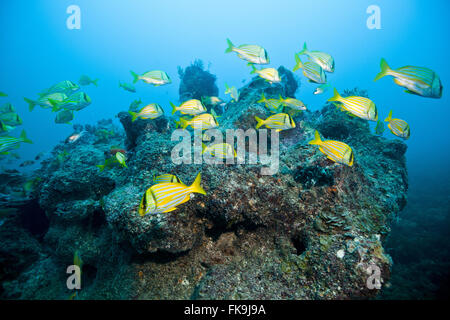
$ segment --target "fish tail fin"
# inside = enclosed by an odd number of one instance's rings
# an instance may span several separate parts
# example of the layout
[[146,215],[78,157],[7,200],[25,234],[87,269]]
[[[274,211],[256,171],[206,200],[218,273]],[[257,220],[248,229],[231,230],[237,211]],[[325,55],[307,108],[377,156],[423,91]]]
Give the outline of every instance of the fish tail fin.
[[340,95],[336,89],[335,87],[334,89],[334,93],[333,97],[330,98],[326,101],[340,101],[342,97]]
[[256,129],[258,129],[264,124],[264,120],[256,116],[255,115],[255,119],[257,122]]
[[307,45],[305,41],[303,47],[303,48],[298,54],[298,55],[302,55],[306,53],[307,51]]
[[139,77],[139,75],[132,71],[130,71],[130,72],[133,77],[133,83],[134,85],[137,81],[138,83]]
[[172,115],[176,113],[177,109],[175,108],[177,108],[171,101],[170,104],[172,108]]
[[98,87],[98,83],[99,79],[96,79],[92,81],[93,84],[97,87]]
[[30,112],[33,111],[33,110],[36,105],[36,104],[33,100],[26,98],[23,99],[29,104],[29,110]]
[[309,142],[308,144],[315,145],[320,145],[322,142],[322,140],[321,140],[319,132],[316,130],[315,129],[315,134],[314,139]]
[[257,70],[255,66],[253,65],[255,64],[251,64],[252,69],[253,70],[249,73],[252,74],[256,73]]
[[279,94],[279,100],[282,102],[286,101],[285,100],[285,98],[284,100],[281,94]]
[[189,124],[190,123],[186,120],[182,118],[180,118],[179,125],[183,128],[181,129],[185,129]]
[[258,103],[262,103],[266,101],[266,99],[264,93],[264,91],[261,95],[261,99],[256,102]]
[[207,146],[202,142],[202,153],[203,155],[206,150]]
[[104,168],[105,170],[105,165],[96,165],[100,170],[100,172],[103,172]]
[[20,138],[24,141],[23,142],[32,144],[33,142],[29,139],[27,138],[25,130],[22,130],[22,134],[21,132]]
[[132,122],[133,122],[137,119],[138,115],[138,113],[130,111],[129,112],[129,113],[132,117]]
[[225,53],[229,53],[233,51],[232,50],[234,47],[233,43],[227,38],[227,41],[228,47],[225,51]]
[[192,191],[192,192],[199,193],[205,195],[207,195],[206,194],[205,190],[201,187],[201,173],[199,172],[196,178],[193,183],[190,187]]
[[229,93],[230,88],[225,82],[225,86],[226,90],[225,92],[226,94]]
[[391,121],[392,119],[392,110],[390,110],[390,111],[387,118],[386,117],[384,121],[387,122]]
[[296,64],[293,69],[294,72],[301,68],[303,68],[303,65],[300,58],[298,54],[295,55]]
[[390,70],[391,70],[389,66],[384,58],[382,58],[380,64],[381,71],[377,75],[374,80],[375,81],[376,81],[387,75]]

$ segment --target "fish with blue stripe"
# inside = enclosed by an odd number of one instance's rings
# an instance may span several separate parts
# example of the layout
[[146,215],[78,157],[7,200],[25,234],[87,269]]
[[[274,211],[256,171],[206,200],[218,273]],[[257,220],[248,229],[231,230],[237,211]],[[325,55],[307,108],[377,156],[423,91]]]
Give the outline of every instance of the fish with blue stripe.
[[144,107],[138,112],[129,111],[129,113],[132,117],[132,122],[136,121],[139,118],[146,120],[147,119],[155,119],[163,115],[165,113],[164,112],[160,105],[156,103],[152,103]]
[[19,138],[17,138],[9,136],[0,136],[0,155],[7,155],[10,153],[9,151],[19,148],[21,142],[22,143],[32,143],[32,141],[28,139],[24,130],[23,130]]
[[388,115],[388,116],[385,120],[385,122],[388,122],[388,127],[393,134],[397,136],[406,140],[409,139],[410,135],[410,128],[407,122],[403,120],[394,118],[392,118],[392,110],[391,110]]
[[182,118],[181,117],[179,121],[175,121],[176,124],[184,129],[188,126],[190,126],[194,129],[199,129],[203,130],[215,128],[219,126],[219,124],[213,115],[208,113],[207,113],[196,116],[189,120]]
[[380,65],[381,71],[375,78],[374,81],[378,80],[385,76],[389,75],[394,77],[394,82],[398,85],[407,89],[405,92],[425,97],[436,98],[441,98],[442,96],[443,87],[439,76],[433,71],[424,67],[406,66],[396,69],[391,69],[385,59],[381,59]]
[[276,129],[277,133],[283,130],[295,128],[296,126],[295,122],[294,121],[290,115],[285,113],[279,113],[269,117],[265,120],[259,118],[259,117],[255,116],[255,118],[257,122],[256,129],[258,129],[263,125],[270,129]]
[[356,96],[342,97],[335,88],[334,91],[334,96],[327,100],[333,102],[338,102],[337,107],[339,105],[342,110],[346,111],[355,116],[367,120],[374,121],[378,121],[378,112],[375,103],[369,99],[364,97]]
[[229,94],[234,101],[237,102],[239,99],[239,93],[235,86],[229,87],[225,82],[226,91],[225,89],[225,94]]
[[250,45],[244,44],[237,47],[233,45],[233,44],[228,38],[227,41],[228,47],[224,53],[236,52],[238,55],[238,57],[251,63],[258,64],[269,64],[270,60],[267,53],[265,49],[260,46],[256,45]]
[[324,140],[326,141],[321,140],[319,132],[316,129],[314,139],[309,142],[309,144],[314,145],[318,145],[320,151],[326,155],[328,159],[338,163],[347,165],[352,166],[354,162],[354,154],[350,146],[344,143],[339,141],[329,140]]
[[249,74],[257,74],[262,78],[269,82],[270,84],[275,83],[277,83],[282,82],[277,69],[273,68],[266,68],[259,70],[252,64],[251,63],[252,70]]
[[299,69],[303,69],[303,75],[310,80],[308,81],[311,82],[322,84],[326,83],[327,79],[326,75],[324,71],[320,65],[312,61],[308,61],[304,63],[303,64],[300,58],[297,54],[295,56],[296,64],[293,69],[294,72],[298,70]]
[[171,80],[167,73],[163,71],[157,70],[153,70],[155,71],[149,71],[143,74],[144,75],[139,75],[132,71],[130,71],[133,77],[133,84],[138,82],[140,80],[144,81],[145,83],[154,85],[155,86],[159,86],[172,83],[171,82]]
[[192,99],[182,103],[180,106],[175,106],[171,101],[170,104],[172,107],[172,114],[174,114],[178,111],[182,114],[197,115],[206,112],[207,110],[199,99]]
[[211,156],[212,157],[220,159],[229,159],[234,158],[238,155],[237,154],[233,146],[227,143],[221,143],[211,144],[207,146],[206,145],[202,143],[202,154],[207,154]]
[[256,102],[259,103],[264,103],[267,109],[272,113],[278,113],[283,110],[282,109],[283,105],[281,100],[270,98],[271,99],[267,99],[265,96],[263,92],[261,95],[261,99]]
[[304,55],[308,56],[309,60],[319,65],[323,70],[331,73],[334,72],[335,64],[333,57],[330,54],[318,51],[309,51],[307,48],[306,42],[305,41],[303,48],[304,49],[297,54],[300,55]]
[[175,175],[171,174],[163,174],[161,175],[155,176],[153,177],[153,181],[155,184],[164,183],[178,183],[183,184],[181,180]]
[[191,193],[197,193],[205,195],[207,194],[201,186],[201,173],[199,173],[191,186],[187,186],[180,183],[158,183],[149,188],[144,194],[140,203],[138,211],[141,217],[149,214],[166,213],[176,210],[178,206],[190,200]]

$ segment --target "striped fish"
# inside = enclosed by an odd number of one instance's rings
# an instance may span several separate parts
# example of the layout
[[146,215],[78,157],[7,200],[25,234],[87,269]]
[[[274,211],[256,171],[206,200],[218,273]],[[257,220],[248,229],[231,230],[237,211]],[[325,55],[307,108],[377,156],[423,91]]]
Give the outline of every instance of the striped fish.
[[119,80],[119,87],[120,87],[127,91],[134,93],[136,92],[136,88],[132,85],[124,82],[120,82]]
[[68,95],[69,95],[80,89],[78,85],[71,81],[67,80],[66,80],[54,85],[48,89],[44,90],[43,92],[38,95],[41,97],[46,96],[50,94],[57,93],[62,93]]
[[170,78],[165,71],[155,70],[154,71],[150,71],[143,74],[144,75],[139,75],[130,70],[131,75],[132,73],[133,79],[133,83],[135,83],[141,80],[148,84],[151,84],[155,86],[159,86],[172,83]]
[[0,114],[4,113],[8,113],[15,112],[15,109],[11,103],[7,103],[3,104],[0,108]]
[[153,182],[156,184],[163,183],[178,183],[183,184],[181,180],[175,175],[171,174],[161,174],[163,175],[156,176],[156,174],[153,178]]
[[319,134],[317,130],[315,132],[315,138],[308,143],[314,145],[318,145],[320,151],[326,155],[329,159],[335,162],[348,165],[348,166],[352,166],[354,162],[354,155],[351,147],[346,144],[342,142],[330,140],[322,141]]
[[322,84],[326,83],[327,80],[326,75],[324,71],[321,66],[314,62],[310,61],[308,61],[304,63],[302,63],[300,58],[299,55],[295,55],[296,63],[295,67],[293,69],[294,72],[302,67],[303,71],[303,75],[311,82]]
[[84,92],[78,92],[71,95],[64,100],[62,101],[54,100],[50,98],[47,98],[48,102],[49,101],[53,108],[52,107],[52,112],[56,112],[62,109],[68,110],[79,111],[85,108],[91,104],[91,98]]
[[442,96],[443,87],[439,77],[435,72],[427,68],[423,67],[407,66],[399,68],[395,70],[390,68],[385,59],[381,59],[380,68],[381,66],[381,72],[375,77],[374,82],[385,76],[390,75],[394,77],[394,82],[398,85],[407,89],[405,92],[431,98],[441,98]]
[[265,49],[257,45],[249,45],[245,44],[235,47],[231,41],[227,38],[228,47],[224,53],[236,52],[238,55],[238,57],[251,63],[260,64],[269,64],[270,60]]
[[198,193],[206,195],[206,193],[201,186],[201,174],[199,173],[191,186],[187,186],[180,183],[158,183],[149,188],[144,194],[139,207],[139,213],[142,217],[148,214],[153,214],[170,212],[176,210],[178,206],[190,200],[190,193]]
[[279,94],[279,100],[284,106],[294,110],[297,110],[302,111],[306,110],[306,107],[303,102],[294,98],[282,98],[281,94],[280,96]]
[[256,69],[254,65],[252,63],[251,68],[252,66],[252,71],[249,73],[253,74],[255,73],[259,75],[259,77],[260,77],[266,80],[271,84],[273,83],[277,83],[281,82],[281,79],[277,70],[278,69],[272,68],[265,68],[260,70]]
[[184,130],[187,126],[191,126],[194,129],[199,129],[203,130],[215,128],[219,126],[218,122],[217,121],[214,116],[208,113],[207,113],[196,116],[190,120],[187,120],[183,118],[180,118],[180,121],[175,123],[181,126]]
[[310,61],[312,61],[319,65],[324,70],[331,73],[334,72],[335,65],[333,57],[330,54],[318,51],[309,51],[308,52],[306,43],[305,41],[303,48],[303,50],[298,53],[299,57],[301,55],[307,55]]
[[24,142],[25,143],[32,143],[32,141],[28,139],[24,130],[23,130],[20,137],[18,138],[7,136],[0,137],[0,155],[5,155],[9,154],[9,151],[19,148],[20,144],[20,143]]
[[392,133],[397,136],[406,140],[409,139],[410,135],[410,128],[407,122],[403,120],[399,119],[392,118],[392,111],[391,109],[388,116],[385,120],[385,122],[388,122],[388,126]]
[[53,104],[49,101],[60,102],[61,102],[67,99],[68,97],[66,94],[62,93],[53,93],[48,95],[42,96],[37,100],[36,101],[26,98],[23,99],[29,104],[29,112],[33,111],[34,107],[37,105],[45,109],[48,108],[53,108]]
[[282,108],[282,103],[280,100],[276,99],[267,99],[264,94],[262,92],[261,99],[256,102],[259,103],[265,103],[266,108],[272,113],[279,113],[281,110],[280,105]]
[[59,112],[58,112],[55,118],[55,123],[60,124],[70,124],[70,120],[71,122],[74,118],[74,112],[70,110],[63,110]]
[[155,119],[163,115],[165,113],[164,112],[160,105],[156,103],[152,103],[142,108],[138,113],[129,110],[129,114],[132,115],[132,122],[133,122],[138,118],[145,119],[143,120],[150,119]]
[[22,120],[17,113],[13,112],[7,112],[9,113],[4,113],[0,114],[0,121],[4,124],[10,126],[17,126],[22,124]]
[[213,157],[220,159],[236,158],[237,154],[233,146],[227,143],[220,143],[212,144],[208,146],[202,143],[202,154],[208,154]]
[[11,126],[4,124],[0,119],[0,135],[2,135],[6,134],[11,131],[15,129],[15,126]]
[[296,127],[295,123],[291,116],[285,113],[279,113],[269,117],[265,120],[260,119],[259,117],[255,116],[257,123],[256,129],[260,128],[263,124],[264,125],[268,128],[272,129],[276,129],[277,132],[287,129],[291,129]]
[[237,102],[239,99],[239,93],[237,89],[234,86],[230,88],[226,83],[225,85],[226,89],[225,94],[230,94],[230,95],[235,102]]
[[377,109],[373,101],[369,99],[364,97],[354,96],[345,97],[340,96],[336,89],[334,89],[334,96],[327,100],[330,101],[335,101],[341,103],[340,107],[344,111],[346,111],[357,117],[367,120],[376,121],[378,120],[378,114]]
[[177,107],[172,103],[170,103],[172,107],[172,114],[175,114],[177,110],[178,111],[183,114],[196,115],[203,113],[207,111],[206,109],[200,100],[195,99],[191,99],[182,103],[181,105]]

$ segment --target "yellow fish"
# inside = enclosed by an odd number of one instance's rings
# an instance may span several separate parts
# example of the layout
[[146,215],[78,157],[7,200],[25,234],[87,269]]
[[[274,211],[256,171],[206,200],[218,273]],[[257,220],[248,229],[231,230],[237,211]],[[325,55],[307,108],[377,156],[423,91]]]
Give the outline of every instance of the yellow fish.
[[151,84],[155,86],[160,86],[166,84],[170,84],[171,80],[169,76],[168,76],[166,72],[158,70],[153,70],[155,71],[150,71],[143,74],[144,75],[139,75],[130,70],[130,72],[134,78],[133,83],[137,83],[140,79],[146,83]]
[[223,159],[234,158],[238,155],[237,154],[233,146],[227,143],[218,143],[207,146],[206,145],[202,143],[202,154],[208,154],[216,158]]
[[303,48],[303,50],[298,53],[299,57],[301,55],[307,55],[310,60],[321,66],[322,69],[328,72],[334,72],[335,65],[333,57],[330,54],[318,51],[309,51],[307,48],[306,42],[305,41]]
[[354,96],[345,97],[341,97],[336,89],[334,89],[334,96],[327,100],[332,101],[340,102],[343,110],[348,112],[358,117],[366,120],[377,121],[378,119],[378,114],[377,109],[374,103],[369,99],[364,97]]
[[153,181],[155,184],[162,183],[178,183],[183,184],[181,180],[175,175],[169,174],[161,174],[163,175],[155,176],[153,177]]
[[257,45],[250,45],[244,44],[237,47],[233,45],[233,43],[227,38],[228,47],[224,53],[236,52],[240,58],[250,62],[250,63],[261,64],[267,64],[270,62],[269,58],[265,49]]
[[375,77],[374,82],[385,76],[390,75],[394,77],[394,82],[398,85],[407,89],[405,92],[431,98],[441,98],[442,96],[443,87],[439,77],[435,72],[427,68],[423,67],[407,66],[399,68],[395,70],[390,68],[385,59],[381,59],[380,68],[381,66],[381,72]]
[[187,126],[191,126],[194,129],[201,129],[203,130],[215,128],[219,126],[218,122],[217,121],[214,116],[208,113],[207,113],[196,116],[190,120],[187,120],[183,118],[180,118],[180,122],[175,122],[182,127],[184,130]]
[[172,103],[170,103],[172,107],[172,114],[175,114],[177,110],[178,111],[183,114],[196,115],[203,113],[207,111],[200,100],[195,99],[191,99],[182,103],[181,105],[177,107]]
[[392,118],[392,111],[391,109],[388,116],[385,120],[385,122],[388,122],[388,126],[390,130],[393,134],[406,140],[409,139],[410,135],[410,128],[407,122],[403,120],[399,119]]
[[280,103],[284,105],[286,107],[290,108],[294,110],[298,110],[302,111],[306,110],[306,107],[303,102],[294,98],[282,98],[281,94],[280,96],[279,94],[279,99]]
[[267,99],[264,94],[262,92],[261,99],[256,102],[259,103],[265,103],[266,108],[269,109],[270,112],[275,113],[277,113],[282,110],[280,110],[280,106],[282,106],[282,102],[280,100],[274,99]]
[[260,128],[263,124],[264,125],[268,128],[272,129],[276,129],[277,132],[287,129],[291,129],[296,127],[295,123],[291,116],[285,113],[279,113],[269,117],[265,120],[259,118],[259,117],[255,116],[257,123],[256,129]]
[[226,83],[225,85],[226,89],[225,94],[230,94],[230,95],[235,102],[237,102],[239,99],[239,93],[237,89],[234,86],[230,88]]
[[255,73],[259,75],[259,77],[260,77],[266,80],[272,84],[272,83],[276,83],[281,82],[281,79],[277,70],[278,69],[272,68],[265,68],[260,70],[256,69],[254,65],[252,63],[251,68],[252,66],[252,72],[251,70],[250,74],[254,74]]
[[324,71],[320,65],[312,61],[308,61],[304,63],[303,64],[299,56],[299,55],[295,55],[296,64],[293,69],[294,72],[301,68],[302,70],[303,68],[303,75],[310,80],[308,81],[311,82],[322,84],[326,83],[327,80],[326,75]]
[[182,204],[190,200],[190,193],[198,193],[206,195],[206,193],[200,184],[201,182],[201,173],[199,173],[191,186],[187,186],[180,183],[160,183],[152,186],[145,192],[140,204],[139,213],[142,217],[148,214],[153,214],[170,212],[176,210],[178,205]]
[[152,103],[140,109],[139,113],[129,111],[129,114],[132,115],[132,122],[134,122],[137,118],[146,119],[155,119],[163,115],[165,113],[164,112],[160,105],[156,103]]
[[342,142],[330,140],[322,141],[319,134],[317,130],[315,132],[315,138],[308,143],[314,145],[318,145],[320,151],[326,155],[329,159],[335,162],[348,165],[348,166],[352,166],[354,161],[354,155],[351,147],[346,144]]

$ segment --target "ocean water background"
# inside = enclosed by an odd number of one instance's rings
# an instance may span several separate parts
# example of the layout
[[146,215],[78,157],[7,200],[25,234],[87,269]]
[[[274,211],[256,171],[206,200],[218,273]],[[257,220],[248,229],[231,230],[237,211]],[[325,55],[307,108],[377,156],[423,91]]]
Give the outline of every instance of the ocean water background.
[[[252,77],[249,67],[234,54],[225,54],[227,37],[235,44],[252,43],[261,45],[268,51],[271,67],[284,66],[292,70],[295,63],[294,56],[306,42],[310,50],[320,50],[332,54],[336,63],[335,73],[327,75],[330,84],[340,91],[357,87],[368,90],[369,97],[376,103],[382,121],[392,108],[395,117],[406,120],[411,128],[411,137],[408,141],[407,161],[410,187],[409,197],[414,209],[409,205],[401,215],[398,223],[416,216],[419,222],[426,214],[430,220],[449,225],[449,138],[450,97],[447,91],[450,80],[450,68],[448,34],[450,23],[445,14],[450,10],[449,1],[378,0],[254,1],[125,1],[87,0],[53,1],[4,0],[0,6],[0,41],[2,48],[0,55],[0,90],[9,95],[0,102],[11,102],[23,120],[23,125],[12,134],[18,136],[23,127],[34,144],[23,144],[18,151],[22,158],[8,167],[15,167],[24,160],[33,159],[39,152],[51,150],[55,144],[64,139],[74,131],[70,125],[54,124],[54,114],[37,106],[31,114],[23,97],[36,98],[39,92],[64,79],[77,82],[82,73],[99,79],[99,87],[89,86],[84,88],[92,100],[92,105],[75,114],[74,124],[93,124],[102,118],[113,118],[121,111],[127,110],[130,103],[139,97],[145,103],[157,102],[170,112],[169,100],[177,104],[179,82],[177,66],[186,67],[196,59],[201,59],[217,79],[220,98],[227,99],[224,83],[240,87]],[[427,66],[439,74],[444,87],[442,99],[430,99],[404,93],[389,76],[373,83],[382,56],[394,68],[408,65]],[[153,69],[165,70],[174,82],[168,86],[156,87],[140,82],[136,85],[137,93],[130,93],[118,87],[119,81],[132,82],[130,70],[140,73]],[[309,83],[297,72],[302,81],[296,97],[305,103],[310,110],[320,109],[333,91],[316,96],[312,94],[316,86]],[[71,5],[78,5],[81,10],[81,30],[69,30],[66,26],[66,8]],[[365,24],[369,14],[365,11],[372,4],[381,8],[381,30],[369,30]],[[384,135],[390,139],[398,139],[386,129]],[[444,228],[441,234],[443,241],[449,240]],[[423,196],[424,190],[433,190],[427,197]],[[410,246],[414,245],[414,232],[410,237]],[[37,169],[37,164],[24,170]],[[408,230],[421,230],[420,225]]]

